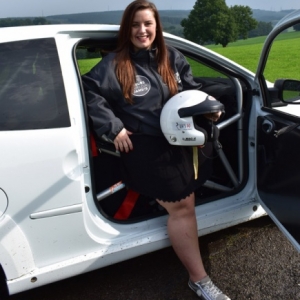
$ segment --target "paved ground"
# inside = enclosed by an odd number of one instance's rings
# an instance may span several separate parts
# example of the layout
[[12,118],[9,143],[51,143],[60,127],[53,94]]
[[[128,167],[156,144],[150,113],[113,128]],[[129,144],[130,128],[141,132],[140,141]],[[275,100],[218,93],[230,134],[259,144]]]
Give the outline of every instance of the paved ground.
[[[199,238],[201,246],[205,267],[217,285],[229,295],[232,300],[241,300],[245,299],[258,300],[276,299],[281,300],[300,300],[300,255],[283,236],[269,218],[265,217],[254,221]],[[10,297],[9,300],[51,300],[55,299],[62,300],[96,299],[107,300],[173,300],[200,299],[187,288],[187,274],[170,247],[162,250],[99,270],[70,279],[16,295]]]

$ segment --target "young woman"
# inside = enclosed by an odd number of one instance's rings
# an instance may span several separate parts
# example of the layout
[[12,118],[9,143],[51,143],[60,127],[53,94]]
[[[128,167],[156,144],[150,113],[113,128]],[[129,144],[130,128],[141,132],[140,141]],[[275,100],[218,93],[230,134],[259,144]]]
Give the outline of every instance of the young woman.
[[[189,147],[173,146],[169,144],[163,135],[160,126],[160,115],[163,105],[174,95],[182,91],[192,89],[200,89],[201,85],[194,82],[190,68],[183,55],[174,49],[165,45],[162,33],[162,27],[157,9],[153,3],[142,0],[137,0],[128,5],[124,12],[120,27],[118,45],[116,51],[107,55],[87,74],[83,78],[86,99],[90,118],[97,136],[112,141],[121,154],[123,182],[130,188],[142,194],[155,198],[160,205],[166,209],[169,215],[168,222],[168,234],[173,247],[177,255],[189,273],[189,285],[191,289],[204,299],[215,300],[229,299],[212,283],[203,266],[199,248],[195,210],[195,202],[194,191],[199,184],[194,176],[192,154]],[[216,121],[219,117],[220,113],[206,116]]]

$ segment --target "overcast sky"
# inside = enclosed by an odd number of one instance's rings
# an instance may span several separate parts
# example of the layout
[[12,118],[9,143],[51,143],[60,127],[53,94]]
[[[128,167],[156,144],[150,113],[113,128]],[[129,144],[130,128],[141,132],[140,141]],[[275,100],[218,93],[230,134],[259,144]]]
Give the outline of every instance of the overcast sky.
[[[123,10],[132,0],[0,0],[0,18],[13,17],[44,16],[64,14],[105,11],[112,10]],[[246,5],[254,9],[258,9],[278,11],[286,9],[300,9],[300,0],[226,0],[226,4],[229,6],[238,5]],[[172,9],[176,10],[178,9],[191,10],[197,0],[153,0],[159,10]]]

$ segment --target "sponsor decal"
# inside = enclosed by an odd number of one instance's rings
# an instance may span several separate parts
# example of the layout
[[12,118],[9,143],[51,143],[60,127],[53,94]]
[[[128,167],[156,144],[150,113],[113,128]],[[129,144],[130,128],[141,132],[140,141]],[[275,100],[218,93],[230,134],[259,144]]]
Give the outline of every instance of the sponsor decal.
[[176,129],[179,130],[192,130],[193,128],[192,124],[190,123],[178,123],[178,121],[175,125]]
[[136,77],[136,81],[134,89],[134,91],[133,95],[137,97],[146,96],[144,95],[148,94],[151,88],[151,86],[150,82],[148,78],[144,76],[137,75]]
[[189,137],[185,138],[182,138],[183,141],[196,141],[196,138],[194,137]]

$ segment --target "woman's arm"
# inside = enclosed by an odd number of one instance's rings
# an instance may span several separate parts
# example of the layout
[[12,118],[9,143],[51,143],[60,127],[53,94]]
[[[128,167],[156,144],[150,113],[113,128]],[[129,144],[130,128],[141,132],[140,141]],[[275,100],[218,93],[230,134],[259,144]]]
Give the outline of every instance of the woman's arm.
[[89,116],[92,122],[93,128],[97,136],[101,139],[103,135],[109,140],[113,141],[120,132],[124,127],[124,126],[121,120],[115,116],[109,103],[101,94],[101,78],[97,78],[97,74],[92,71],[82,76],[82,80],[85,94],[85,98],[87,106]]

